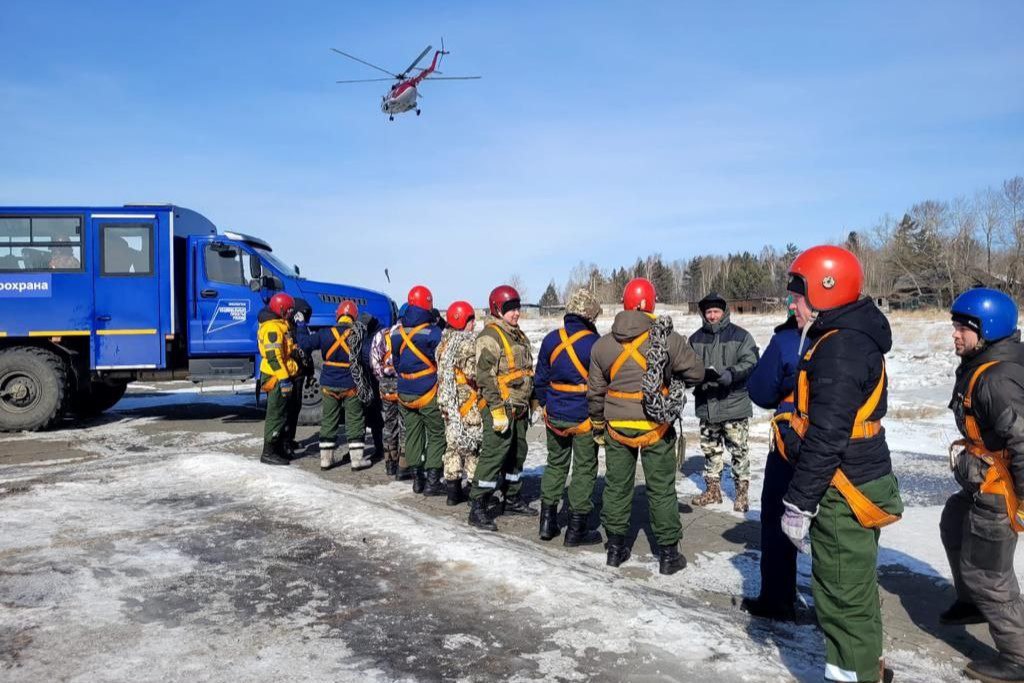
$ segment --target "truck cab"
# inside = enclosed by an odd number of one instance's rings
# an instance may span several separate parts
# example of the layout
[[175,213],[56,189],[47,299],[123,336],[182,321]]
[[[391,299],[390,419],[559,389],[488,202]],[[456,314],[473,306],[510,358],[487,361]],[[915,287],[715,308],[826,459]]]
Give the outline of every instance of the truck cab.
[[[207,380],[246,380],[257,376],[259,362],[256,334],[258,313],[273,294],[282,291],[307,302],[311,310],[310,328],[334,324],[334,310],[343,299],[352,299],[382,325],[391,325],[396,317],[395,303],[385,294],[353,286],[306,280],[297,268],[280,261],[266,241],[237,232],[221,232],[201,214],[175,205],[127,205],[120,207],[0,207],[0,430],[42,429],[53,425],[69,412],[81,415],[95,414],[116,404],[130,381]],[[304,386],[305,420],[316,419],[320,399],[316,374]]]

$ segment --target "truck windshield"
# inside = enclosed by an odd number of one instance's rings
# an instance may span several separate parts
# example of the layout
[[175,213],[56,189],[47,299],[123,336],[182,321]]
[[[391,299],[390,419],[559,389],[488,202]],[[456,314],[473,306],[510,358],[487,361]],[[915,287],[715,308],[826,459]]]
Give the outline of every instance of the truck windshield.
[[281,273],[290,277],[300,277],[294,266],[288,265],[275,256],[273,253],[258,247],[254,247],[255,251],[259,254],[261,258],[270,263],[273,267],[281,272]]

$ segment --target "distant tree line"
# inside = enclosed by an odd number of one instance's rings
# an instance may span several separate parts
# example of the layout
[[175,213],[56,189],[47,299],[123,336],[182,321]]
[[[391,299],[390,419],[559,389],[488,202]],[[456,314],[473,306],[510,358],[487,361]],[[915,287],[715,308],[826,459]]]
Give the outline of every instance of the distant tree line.
[[[947,306],[958,293],[972,286],[982,285],[1000,288],[1019,298],[1024,296],[1024,176],[1014,176],[997,187],[987,188],[970,197],[961,196],[949,201],[927,200],[913,205],[900,219],[886,214],[873,225],[847,232],[830,243],[844,245],[859,256],[865,268],[866,291],[873,296],[888,298],[897,307]],[[630,278],[641,276],[653,281],[663,302],[674,305],[697,300],[714,290],[731,300],[784,297],[788,267],[803,247],[789,242],[782,250],[768,244],[756,252],[704,255],[668,260],[659,252],[607,270],[581,261],[571,271],[560,288],[552,278],[539,302],[542,306],[558,305],[576,288],[587,287],[603,302],[617,301]]]

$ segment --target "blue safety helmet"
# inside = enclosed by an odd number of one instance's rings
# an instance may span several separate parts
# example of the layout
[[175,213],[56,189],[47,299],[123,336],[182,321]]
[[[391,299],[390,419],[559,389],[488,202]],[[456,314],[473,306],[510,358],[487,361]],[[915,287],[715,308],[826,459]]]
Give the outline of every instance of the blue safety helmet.
[[409,307],[409,303],[403,303],[398,310],[398,316],[400,319],[404,317]]
[[975,288],[962,293],[953,303],[951,310],[953,321],[965,325],[978,333],[981,339],[990,342],[1007,337],[1017,331],[1018,317],[1018,308],[1014,300],[1004,292],[988,288]]

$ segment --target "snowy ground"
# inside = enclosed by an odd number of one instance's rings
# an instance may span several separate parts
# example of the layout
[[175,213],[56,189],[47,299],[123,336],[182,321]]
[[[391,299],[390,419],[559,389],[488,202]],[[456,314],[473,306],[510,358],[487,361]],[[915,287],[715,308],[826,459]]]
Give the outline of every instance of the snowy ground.
[[[257,464],[261,425],[250,385],[198,392],[189,385],[137,386],[113,412],[93,422],[42,434],[5,435],[0,446],[0,666],[4,681],[303,680],[820,680],[822,639],[813,623],[776,627],[749,619],[734,606],[737,596],[758,591],[758,512],[733,514],[730,501],[709,511],[682,506],[688,569],[672,577],[660,577],[646,540],[644,500],[638,495],[633,559],[617,571],[604,566],[601,549],[570,550],[537,541],[534,520],[499,520],[500,535],[471,532],[464,523],[465,507],[445,508],[443,500],[414,497],[406,485],[388,481],[379,470],[319,472],[312,455],[286,470]],[[902,681],[957,680],[965,657],[991,654],[984,628],[940,629],[934,618],[950,598],[949,572],[937,533],[942,502],[954,488],[945,450],[955,431],[946,407],[956,360],[948,349],[949,324],[941,317],[893,317],[896,348],[889,358],[890,412],[885,425],[907,508],[903,522],[882,532],[881,568],[888,660]],[[688,457],[678,487],[683,502],[699,491],[701,458],[691,408],[684,424]],[[753,500],[758,498],[767,440],[767,414],[759,413],[752,430]],[[535,491],[545,457],[543,432],[531,429],[527,491]],[[776,320],[765,316],[735,316],[765,346]],[[536,345],[555,321],[530,318],[523,324]],[[678,328],[687,334],[698,325],[696,316],[675,314]],[[809,602],[809,562],[801,561],[802,593]]]

